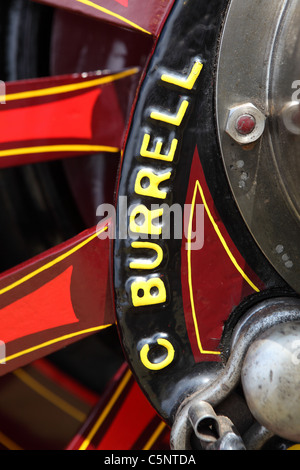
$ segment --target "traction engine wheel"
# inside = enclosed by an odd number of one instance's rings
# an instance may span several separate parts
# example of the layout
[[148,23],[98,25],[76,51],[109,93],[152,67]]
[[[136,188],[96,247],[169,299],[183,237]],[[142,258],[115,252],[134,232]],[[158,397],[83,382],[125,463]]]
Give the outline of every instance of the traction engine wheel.
[[[298,348],[300,339],[299,260],[299,186],[297,182],[299,145],[299,4],[297,0],[270,2],[266,0],[150,0],[142,3],[138,0],[8,0],[1,5],[3,50],[1,66],[8,90],[6,108],[2,108],[4,130],[0,148],[2,215],[10,237],[1,232],[1,245],[5,246],[0,283],[3,336],[7,350],[1,365],[4,375],[44,355],[86,386],[105,394],[95,410],[95,425],[88,419],[71,448],[100,448],[110,424],[106,419],[110,409],[113,420],[118,412],[118,398],[131,387],[132,376],[147,399],[147,424],[153,435],[146,439],[145,429],[126,446],[149,448],[163,427],[152,430],[157,418],[171,430],[170,446],[173,450],[258,449],[289,449],[300,441]],[[84,343],[71,344],[85,337],[88,345],[99,336],[97,363],[107,362],[100,372],[95,365],[94,348],[84,350]],[[119,385],[112,379],[124,356],[129,368]],[[12,133],[8,125],[11,115],[23,117]],[[78,370],[82,350],[89,357]],[[10,322],[16,311],[18,328]],[[25,215],[21,203],[27,206]]]

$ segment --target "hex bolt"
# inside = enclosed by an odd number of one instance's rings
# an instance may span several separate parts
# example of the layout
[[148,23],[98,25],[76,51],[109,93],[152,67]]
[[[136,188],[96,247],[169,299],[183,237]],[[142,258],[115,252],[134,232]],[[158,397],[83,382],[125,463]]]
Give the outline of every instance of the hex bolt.
[[263,133],[265,129],[266,116],[255,106],[251,103],[240,104],[229,109],[227,121],[225,129],[232,139],[241,145],[246,145],[257,141]]

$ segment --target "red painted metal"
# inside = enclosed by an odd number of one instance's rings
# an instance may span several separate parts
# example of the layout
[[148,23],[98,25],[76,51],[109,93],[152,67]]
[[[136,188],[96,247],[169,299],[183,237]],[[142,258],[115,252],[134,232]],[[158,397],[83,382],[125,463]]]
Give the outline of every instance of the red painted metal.
[[69,325],[79,322],[74,311],[71,299],[71,279],[73,266],[71,266],[53,279],[47,282],[39,288],[1,309],[1,338],[6,344],[20,338],[26,334],[26,336],[35,333],[64,325]]
[[[186,201],[186,205],[191,205],[195,196],[194,203],[204,206],[204,232],[203,248],[196,250],[187,250],[187,232],[183,238],[182,247],[182,270],[181,277],[185,317],[188,333],[196,362],[219,360],[219,355],[214,354],[218,349],[224,323],[228,318],[233,309],[247,296],[264,289],[264,285],[247,264],[232,241],[223,223],[216,210],[212,197],[208,188],[198,154],[197,149],[195,149]],[[192,222],[195,223],[196,211]],[[198,335],[201,340],[196,340]],[[206,351],[213,352],[207,354]]]
[[105,395],[100,398],[99,402],[92,411],[89,417],[67,448],[67,450],[143,450],[168,449],[169,429],[159,417],[139,388],[126,364],[124,364],[113,379],[111,383],[107,388]]
[[0,106],[0,126],[2,131],[0,138],[0,168],[50,160],[103,152],[107,152],[113,158],[118,158],[123,143],[126,121],[120,106],[119,93],[126,87],[129,93],[123,95],[125,102],[132,98],[131,90],[136,88],[140,74],[138,68],[130,68],[116,73],[100,72],[68,76],[60,76],[6,83],[6,103]]
[[102,21],[108,22],[118,26],[140,32],[149,35],[158,36],[161,30],[162,26],[170,11],[174,3],[174,0],[148,0],[146,3],[139,0],[128,0],[128,2],[111,0],[36,0],[40,3],[43,3],[54,7],[66,9],[92,17]]
[[53,102],[42,104],[40,102],[23,107],[20,102],[20,108],[11,109],[3,108],[0,114],[0,125],[7,143],[16,141],[37,140],[64,139],[68,138],[75,139],[91,140],[92,136],[92,126],[91,126],[93,110],[101,92],[98,88],[77,96],[59,100]]
[[3,274],[0,279],[0,295],[1,335],[0,340],[5,343],[6,356],[1,358],[4,363],[0,364],[0,376],[19,367],[111,325],[115,322],[112,303],[109,272],[110,248],[110,240],[105,234],[111,222],[105,221],[96,228],[88,230],[72,239]]
[[[105,393],[101,396],[93,392],[48,361],[43,359],[0,378],[0,415],[1,421],[0,450],[84,450],[82,444],[90,429],[96,424],[97,429],[85,450],[169,450],[169,429],[161,420],[140,390],[126,364],[122,366],[112,379]],[[118,396],[114,404],[110,403],[116,392]],[[99,418],[105,418],[98,424]]]
[[128,7],[128,0],[114,0],[116,1],[122,5],[126,7]]
[[[24,391],[32,381],[38,385],[35,391],[44,389],[46,376],[49,393],[67,391],[72,403],[75,398],[82,401],[84,410],[90,409],[97,397],[42,361],[29,367],[35,369],[32,377],[27,376],[29,369],[16,369],[98,331],[115,322],[109,280],[110,240],[97,238],[94,227],[70,240],[0,275],[0,312],[2,320],[0,340],[5,342],[6,355],[0,364],[0,395],[5,398],[6,386],[11,390],[11,381],[17,382],[16,401],[21,396],[24,404]],[[0,124],[4,130],[0,139],[0,168],[88,154],[93,152],[86,150],[56,152],[46,151],[46,147],[57,145],[81,145],[110,146],[119,151],[122,147],[130,110],[142,71],[135,68],[135,72],[119,80],[88,90],[75,90],[64,95],[55,93],[43,96],[9,100],[12,94],[86,82],[100,76],[94,72],[84,75],[57,76],[49,78],[7,83],[7,103],[0,106]],[[98,427],[87,447],[93,449],[168,449],[169,431],[141,391],[126,365],[124,365],[67,449],[79,449],[100,415],[102,425]],[[158,36],[175,0],[151,0],[142,3],[137,0],[97,0],[92,2],[75,0],[39,0],[43,3],[85,15],[90,18],[107,22],[125,28],[126,33],[135,31],[147,44],[147,51],[142,60],[142,66],[146,65],[154,38]],[[70,424],[65,414],[60,415],[64,429],[53,429],[53,435],[50,431],[53,422],[50,410],[44,432],[37,433],[40,414],[34,410],[23,422],[23,414],[18,411],[16,421],[14,414],[14,401],[7,400],[0,409],[2,431],[9,415],[13,436],[21,436],[20,448],[60,448],[66,436],[65,425]],[[39,410],[35,393],[29,396],[30,409]],[[44,152],[28,152],[29,147],[44,147]],[[129,60],[139,67],[141,58],[136,62],[132,53]],[[111,224],[105,222],[96,228],[100,231]],[[0,440],[0,448],[8,448],[5,443]],[[111,402],[117,391],[118,395],[115,401]],[[74,430],[74,422],[67,431]],[[44,402],[41,409],[48,409]],[[100,67],[84,69],[90,71]],[[14,149],[28,149],[22,152]]]
[[[55,9],[53,16],[51,35],[50,62],[50,75],[62,75],[99,70],[109,70],[116,73],[121,69],[136,67],[144,68],[153,49],[153,37],[126,29],[117,28],[109,24],[90,17],[76,14],[69,10]],[[129,86],[118,87],[118,95],[124,115],[129,114],[132,103],[126,99],[126,95],[132,91]]]

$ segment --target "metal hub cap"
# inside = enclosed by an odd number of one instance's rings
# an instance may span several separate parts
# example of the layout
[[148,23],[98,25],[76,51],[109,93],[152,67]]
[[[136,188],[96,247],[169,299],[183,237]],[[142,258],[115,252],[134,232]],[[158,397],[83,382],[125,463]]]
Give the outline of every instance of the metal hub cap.
[[[216,100],[219,137],[225,167],[234,197],[244,219],[258,246],[285,281],[299,293],[300,289],[300,239],[299,235],[300,213],[300,188],[299,184],[300,162],[300,122],[299,118],[300,80],[300,45],[299,38],[300,6],[297,0],[279,0],[273,3],[266,0],[232,0],[223,30],[218,64]],[[256,114],[255,120],[249,109],[250,105]]]

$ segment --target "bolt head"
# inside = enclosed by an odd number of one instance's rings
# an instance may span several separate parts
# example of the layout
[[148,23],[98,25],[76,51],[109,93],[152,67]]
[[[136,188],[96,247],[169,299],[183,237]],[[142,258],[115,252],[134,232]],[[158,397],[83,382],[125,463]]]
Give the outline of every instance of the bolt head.
[[265,127],[266,116],[255,106],[251,103],[247,103],[232,107],[229,111],[225,130],[236,142],[242,145],[246,145],[256,141],[260,138],[264,131]]

